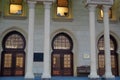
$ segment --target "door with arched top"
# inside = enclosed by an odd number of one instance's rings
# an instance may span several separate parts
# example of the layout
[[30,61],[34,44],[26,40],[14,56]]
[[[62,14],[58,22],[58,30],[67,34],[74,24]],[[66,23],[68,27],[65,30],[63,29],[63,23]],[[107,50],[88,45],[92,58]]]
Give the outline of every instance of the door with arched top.
[[53,38],[52,43],[52,47],[53,51],[51,57],[51,75],[54,76],[72,76],[73,74],[73,55],[72,51],[73,45],[72,38],[71,40],[70,36],[65,33],[60,33],[58,34]]
[[[111,34],[110,36],[110,50],[111,54],[110,52],[111,56],[111,69],[112,67],[111,71],[112,69],[112,74],[116,76],[118,76],[118,55],[116,51],[117,49],[117,43],[115,39]],[[98,73],[101,77],[102,76],[105,74],[105,54],[104,49],[105,51],[104,46],[104,36],[101,36],[98,41],[98,51],[99,49],[98,58]]]
[[1,61],[1,75],[4,76],[23,76],[25,72],[25,51],[24,53],[25,46],[26,44],[25,39],[23,35],[17,31],[12,31],[8,33],[4,38],[2,42],[3,52],[2,50]]

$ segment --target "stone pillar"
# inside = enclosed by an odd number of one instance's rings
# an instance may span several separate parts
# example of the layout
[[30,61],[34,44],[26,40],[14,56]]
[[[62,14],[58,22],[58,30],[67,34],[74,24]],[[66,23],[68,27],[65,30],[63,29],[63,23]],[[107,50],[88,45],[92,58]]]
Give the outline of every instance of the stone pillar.
[[111,59],[110,46],[110,39],[109,26],[109,13],[108,15],[109,9],[111,6],[107,5],[103,5],[104,17],[104,21],[103,19],[104,23],[104,38],[105,52],[105,78],[109,80],[112,80],[109,78],[114,78],[113,74],[112,76],[111,67]]
[[35,9],[35,3],[37,2],[33,1],[28,1],[29,11],[29,20],[28,24],[29,22],[28,27],[28,41],[27,45],[28,43],[28,48],[26,58],[26,69],[25,78],[30,80],[33,79],[34,79],[33,68],[33,51],[34,53],[33,48],[34,44],[33,46],[34,34],[34,23]]
[[95,80],[100,77],[97,75],[97,62],[96,64],[97,60],[97,56],[96,53],[97,55],[96,50],[96,42],[95,38],[96,40],[95,36],[96,38],[95,33],[96,35],[95,30],[95,14],[96,6],[98,5],[94,5],[90,4],[88,5],[89,11],[89,19],[90,33],[90,51],[91,49],[90,54],[90,59],[91,57],[90,62],[90,73],[89,78],[93,80],[95,79]]
[[49,61],[51,61],[50,54],[50,10],[52,2],[53,1],[50,1],[46,2],[48,1],[42,3],[44,3],[44,15],[45,13],[44,18],[44,68],[42,78],[44,80],[50,80],[51,76],[50,69],[51,71],[51,65],[50,67],[51,62]]

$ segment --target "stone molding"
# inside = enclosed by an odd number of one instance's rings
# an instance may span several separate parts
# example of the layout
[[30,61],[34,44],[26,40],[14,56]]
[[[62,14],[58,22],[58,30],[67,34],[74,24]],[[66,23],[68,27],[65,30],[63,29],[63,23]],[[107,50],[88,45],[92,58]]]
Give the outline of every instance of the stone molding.
[[86,0],[86,5],[91,4],[104,5],[113,5],[113,0]]

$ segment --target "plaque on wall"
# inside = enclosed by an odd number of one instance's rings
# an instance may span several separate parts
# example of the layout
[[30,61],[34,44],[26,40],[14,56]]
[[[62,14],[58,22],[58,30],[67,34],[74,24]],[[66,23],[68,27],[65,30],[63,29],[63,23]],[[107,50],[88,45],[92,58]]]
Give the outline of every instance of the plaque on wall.
[[83,58],[86,59],[90,59],[90,54],[83,54]]
[[34,53],[34,62],[43,62],[43,53]]

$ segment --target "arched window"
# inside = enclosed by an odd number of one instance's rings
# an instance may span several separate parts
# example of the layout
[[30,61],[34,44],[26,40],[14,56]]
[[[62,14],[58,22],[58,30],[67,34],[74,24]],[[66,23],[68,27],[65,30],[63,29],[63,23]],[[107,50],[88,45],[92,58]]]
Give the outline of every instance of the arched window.
[[21,35],[22,34],[16,31],[14,31],[6,35],[4,39],[3,40],[3,48],[6,49],[24,49],[25,47],[25,40],[23,36]]
[[70,50],[72,49],[73,45],[71,38],[66,34],[65,33],[61,33],[61,34],[56,35],[54,39],[53,40],[52,45],[53,49],[57,49]]
[[73,74],[73,55],[72,50],[73,46],[72,39],[65,33],[61,33],[57,34],[53,39],[52,42],[52,46],[53,52],[52,53],[51,60],[52,64],[51,62],[51,66],[52,70],[51,68],[52,72],[51,70],[53,76],[72,76]]
[[[104,49],[105,51],[104,46],[104,36],[101,36],[98,41],[98,51],[99,49],[98,58],[98,70],[99,68],[98,72],[99,70],[98,74],[101,76],[103,76],[105,72],[105,54]],[[110,45],[111,59],[111,63],[112,73],[117,76],[118,74],[118,63],[116,49],[117,51],[117,43],[115,39],[111,34],[110,37]]]
[[25,46],[26,44],[25,39],[23,35],[17,31],[11,31],[13,32],[9,32],[4,38],[2,42],[3,49],[2,54],[1,71],[1,75],[4,76],[20,76],[24,75],[25,67],[25,51],[24,53]]

